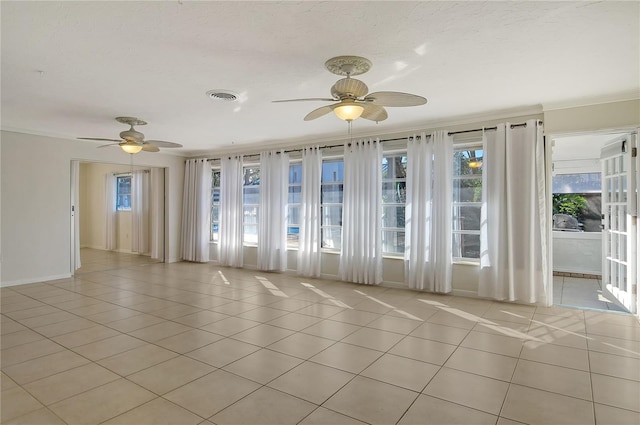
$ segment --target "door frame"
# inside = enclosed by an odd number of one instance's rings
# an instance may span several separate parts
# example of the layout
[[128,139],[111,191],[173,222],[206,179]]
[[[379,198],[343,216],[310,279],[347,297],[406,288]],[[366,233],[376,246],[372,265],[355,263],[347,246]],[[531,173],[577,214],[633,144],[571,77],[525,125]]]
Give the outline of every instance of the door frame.
[[[544,147],[545,145],[545,164],[546,168],[545,172],[547,199],[547,216],[551,219],[553,210],[552,193],[553,161],[553,155],[554,139],[568,137],[594,135],[609,135],[613,138],[627,134],[635,135],[638,144],[640,144],[640,139],[638,135],[640,131],[637,127],[625,127],[586,131],[564,132],[545,134]],[[548,294],[553,305],[553,236],[551,223],[548,223],[546,234],[548,242],[547,259],[549,265],[548,270]],[[640,277],[640,267],[636,258],[636,270],[637,276],[636,283],[636,292]],[[640,297],[636,295],[637,306],[635,315],[640,317]],[[640,245],[640,223],[638,224],[637,229],[637,234],[636,243]],[[640,172],[640,155],[636,159],[636,173]],[[638,210],[640,210],[640,195],[637,200],[638,204]],[[640,253],[640,247],[638,245],[638,253]]]

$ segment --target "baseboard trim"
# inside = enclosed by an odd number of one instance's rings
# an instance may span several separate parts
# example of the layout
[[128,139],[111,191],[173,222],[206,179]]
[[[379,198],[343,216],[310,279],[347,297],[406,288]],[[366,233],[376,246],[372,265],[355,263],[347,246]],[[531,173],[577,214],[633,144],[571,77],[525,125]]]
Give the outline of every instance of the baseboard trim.
[[34,283],[39,283],[51,281],[55,280],[71,278],[73,276],[69,273],[64,274],[55,275],[33,278],[21,279],[10,281],[6,281],[0,282],[0,287],[6,287],[15,286]]

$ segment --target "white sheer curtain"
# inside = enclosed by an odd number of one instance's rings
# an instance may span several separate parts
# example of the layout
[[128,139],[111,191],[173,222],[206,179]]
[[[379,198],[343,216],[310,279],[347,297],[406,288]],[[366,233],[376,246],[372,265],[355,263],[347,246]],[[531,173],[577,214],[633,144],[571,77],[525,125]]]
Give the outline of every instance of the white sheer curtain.
[[541,125],[535,120],[528,120],[525,126],[512,126],[508,123],[499,125],[496,131],[485,131],[484,138],[483,202],[481,216],[481,264],[478,295],[495,299],[549,305],[552,297],[548,292],[546,224],[547,224],[544,149]]
[[131,192],[132,242],[132,251],[143,254],[149,252],[149,216],[150,186],[150,178],[148,170],[135,170],[132,175]]
[[105,176],[105,221],[106,219],[105,228],[105,248],[108,250],[115,250],[117,247],[116,224],[116,177],[111,173],[107,173]]
[[71,200],[73,208],[72,218],[73,250],[73,272],[81,267],[81,260],[80,251],[81,247],[80,242],[80,198],[79,194],[80,190],[80,161],[75,160],[71,162],[71,185],[72,189],[71,194]]
[[287,217],[289,170],[289,155],[283,152],[270,151],[260,153],[260,195],[257,264],[258,270],[279,271],[285,271],[287,264]]
[[299,243],[297,255],[297,273],[302,276],[319,277],[321,273],[321,189],[322,155],[321,149],[317,146],[304,148],[302,154],[302,176]]
[[151,168],[150,173],[149,219],[150,233],[149,242],[150,246],[149,250],[151,258],[156,259],[164,259],[164,186],[164,168]]
[[405,280],[410,288],[435,292],[446,293],[451,292],[452,260],[452,238],[451,225],[453,140],[447,132],[439,131],[427,138],[424,133],[418,138],[414,137],[408,141],[407,162],[407,185],[405,239]]
[[224,266],[243,267],[243,161],[241,156],[221,158],[220,197],[220,207],[219,216],[220,220],[219,231],[218,253],[219,263]]
[[206,159],[194,159],[186,161],[183,197],[181,258],[188,261],[203,262],[209,261],[209,233],[211,202],[211,186],[212,172],[211,167]]
[[381,171],[382,151],[381,144],[376,140],[354,142],[345,146],[344,165],[344,185],[342,235],[342,248],[340,256],[339,277],[343,280],[357,283],[372,284],[378,284],[382,282],[382,248],[381,225],[382,209],[381,205],[382,189]]

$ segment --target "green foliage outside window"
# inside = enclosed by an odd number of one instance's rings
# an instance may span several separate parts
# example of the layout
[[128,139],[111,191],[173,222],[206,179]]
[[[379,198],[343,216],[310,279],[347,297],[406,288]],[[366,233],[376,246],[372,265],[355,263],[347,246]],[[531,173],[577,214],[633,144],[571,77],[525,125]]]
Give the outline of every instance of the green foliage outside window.
[[565,214],[570,215],[579,220],[582,219],[583,214],[587,211],[587,201],[585,197],[577,194],[553,194],[553,214]]

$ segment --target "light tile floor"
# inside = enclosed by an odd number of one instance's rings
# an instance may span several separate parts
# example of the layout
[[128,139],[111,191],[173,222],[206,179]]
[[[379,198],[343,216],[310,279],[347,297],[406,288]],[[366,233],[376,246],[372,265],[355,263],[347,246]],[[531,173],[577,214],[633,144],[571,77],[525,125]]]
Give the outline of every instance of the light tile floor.
[[158,263],[160,261],[152,259],[148,256],[142,255],[100,250],[85,248],[81,248],[81,267],[76,271],[76,275],[98,271],[103,271],[135,265]]
[[554,305],[558,305],[594,309],[617,311],[626,311],[602,295],[602,281],[599,279],[591,279],[571,277],[554,276]]
[[640,323],[629,314],[561,307],[543,308],[312,279],[197,264],[167,264],[121,265],[63,280],[1,288],[1,423],[6,424],[357,424],[560,424],[640,424]]

